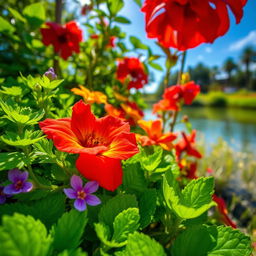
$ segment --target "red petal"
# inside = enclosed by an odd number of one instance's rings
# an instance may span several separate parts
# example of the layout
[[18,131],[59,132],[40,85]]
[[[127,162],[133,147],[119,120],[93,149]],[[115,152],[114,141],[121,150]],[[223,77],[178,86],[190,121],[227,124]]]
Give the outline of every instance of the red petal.
[[99,186],[100,186],[108,190],[113,191],[119,186],[122,184],[122,174],[121,161],[119,160],[106,157],[102,156],[96,156],[84,154],[80,154],[80,155],[76,162],[76,166],[78,170],[86,179],[99,182]]

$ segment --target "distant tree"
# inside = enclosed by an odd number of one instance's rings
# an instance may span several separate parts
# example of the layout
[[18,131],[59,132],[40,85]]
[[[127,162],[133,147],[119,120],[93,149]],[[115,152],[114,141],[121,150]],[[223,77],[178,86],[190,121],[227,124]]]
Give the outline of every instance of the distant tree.
[[247,46],[243,51],[241,57],[241,61],[245,66],[245,74],[246,80],[245,78],[246,84],[247,89],[251,89],[250,87],[251,75],[250,68],[251,64],[256,57],[256,53],[255,49],[251,46]]
[[227,74],[228,76],[227,83],[230,87],[231,84],[232,72],[237,69],[237,65],[234,61],[232,57],[231,59],[229,56],[228,60],[227,58],[223,65],[223,69]]
[[219,67],[217,66],[212,66],[214,67],[210,68],[210,75],[211,83],[216,82],[216,76],[218,75],[219,71]]

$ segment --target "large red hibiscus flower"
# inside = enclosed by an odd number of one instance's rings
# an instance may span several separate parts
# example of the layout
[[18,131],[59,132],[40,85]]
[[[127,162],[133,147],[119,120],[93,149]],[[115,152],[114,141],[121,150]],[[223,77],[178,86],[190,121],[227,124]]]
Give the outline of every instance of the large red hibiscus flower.
[[121,60],[118,62],[117,73],[117,79],[122,82],[123,82],[128,79],[128,89],[133,88],[139,89],[143,87],[144,85],[148,83],[148,77],[146,73],[143,65],[138,58],[132,57],[125,57],[125,58]]
[[48,138],[53,140],[54,144],[58,150],[66,152],[79,154],[76,164],[78,170],[86,179],[98,181],[103,188],[113,191],[122,183],[122,176],[121,159],[127,159],[137,153],[138,149],[136,143],[135,135],[131,133],[129,124],[117,118],[111,116],[107,116],[102,118],[96,118],[91,111],[89,104],[86,104],[82,101],[80,101],[74,105],[72,116],[71,118],[56,119],[47,119],[39,123],[40,127],[47,136]]
[[145,0],[142,10],[145,14],[146,28],[147,36],[150,38],[157,38],[160,43],[165,47],[173,47],[179,50],[186,50],[190,48],[193,48],[204,42],[211,43],[217,38],[223,35],[228,31],[230,23],[229,19],[228,8],[230,8],[236,19],[236,23],[239,23],[243,15],[243,7],[248,0],[171,0]]
[[50,22],[46,22],[46,27],[41,29],[42,38],[42,42],[47,46],[51,44],[53,45],[54,49],[55,52],[60,54],[61,57],[66,60],[69,56],[71,56],[73,52],[79,53],[80,51],[79,43],[82,41],[82,31],[78,26],[75,21],[71,21],[66,24],[62,26],[56,23]]

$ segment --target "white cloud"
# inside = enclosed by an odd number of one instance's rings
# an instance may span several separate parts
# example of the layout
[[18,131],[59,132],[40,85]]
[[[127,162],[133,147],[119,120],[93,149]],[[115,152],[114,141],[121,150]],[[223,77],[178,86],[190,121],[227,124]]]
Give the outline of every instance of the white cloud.
[[256,45],[256,30],[255,30],[248,32],[248,35],[233,43],[229,46],[229,50],[232,51],[238,51],[243,49],[246,45],[251,44]]
[[157,90],[158,86],[158,83],[156,82],[152,82],[152,83],[147,85],[147,86],[144,87],[145,92],[148,93],[153,93]]
[[204,60],[204,56],[202,55],[198,55],[197,58],[199,61],[203,61]]
[[211,47],[206,47],[205,50],[206,53],[212,53],[212,51],[213,51]]

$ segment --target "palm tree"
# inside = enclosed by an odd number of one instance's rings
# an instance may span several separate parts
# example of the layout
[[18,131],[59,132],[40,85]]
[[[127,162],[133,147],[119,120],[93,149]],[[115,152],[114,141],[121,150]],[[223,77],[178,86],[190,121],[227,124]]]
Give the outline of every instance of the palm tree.
[[242,63],[245,65],[245,72],[246,80],[245,78],[246,84],[247,89],[250,89],[250,80],[251,76],[250,67],[253,60],[256,56],[256,52],[252,46],[247,46],[243,51],[241,58]]
[[237,69],[237,65],[235,63],[232,58],[228,58],[228,60],[227,58],[223,65],[223,69],[227,74],[228,75],[227,84],[230,86],[232,75],[233,70]]

